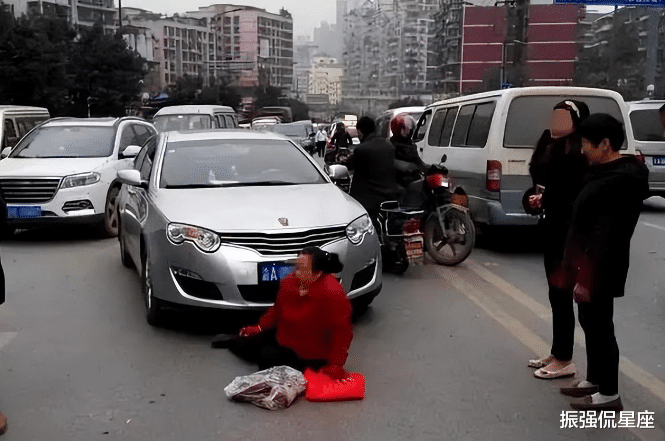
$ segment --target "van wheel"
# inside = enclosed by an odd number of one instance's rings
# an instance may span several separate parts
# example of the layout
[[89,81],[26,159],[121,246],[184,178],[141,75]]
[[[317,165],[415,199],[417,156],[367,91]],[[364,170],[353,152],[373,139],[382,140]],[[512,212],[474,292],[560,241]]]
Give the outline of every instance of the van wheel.
[[114,186],[108,192],[105,206],[104,219],[104,233],[109,237],[114,237],[118,236],[119,217],[118,208],[120,187]]

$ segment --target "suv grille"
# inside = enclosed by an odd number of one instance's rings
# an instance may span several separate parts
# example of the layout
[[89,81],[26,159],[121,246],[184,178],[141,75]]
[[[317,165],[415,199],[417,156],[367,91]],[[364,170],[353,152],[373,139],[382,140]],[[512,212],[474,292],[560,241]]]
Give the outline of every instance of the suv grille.
[[6,202],[9,203],[42,203],[50,201],[54,197],[61,179],[36,179],[24,178],[22,179],[0,179],[0,189]]
[[341,239],[346,238],[346,227],[331,227],[327,228],[313,229],[299,232],[279,233],[218,233],[223,243],[241,246],[253,249],[264,255],[296,254],[306,247],[311,246],[321,246],[330,242]]

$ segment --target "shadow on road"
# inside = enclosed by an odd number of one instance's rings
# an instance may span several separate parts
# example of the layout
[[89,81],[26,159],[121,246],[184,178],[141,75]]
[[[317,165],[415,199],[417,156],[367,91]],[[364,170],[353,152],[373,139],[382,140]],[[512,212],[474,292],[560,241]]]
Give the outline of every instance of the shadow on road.
[[4,242],[58,242],[93,241],[107,238],[102,234],[100,230],[92,226],[83,225],[79,226],[56,226],[42,227],[26,230],[17,230],[16,232],[1,239]]
[[511,227],[494,227],[488,228],[482,233],[477,236],[475,246],[478,248],[497,252],[513,254],[526,253],[542,253],[542,241],[540,229],[536,226],[527,226]]

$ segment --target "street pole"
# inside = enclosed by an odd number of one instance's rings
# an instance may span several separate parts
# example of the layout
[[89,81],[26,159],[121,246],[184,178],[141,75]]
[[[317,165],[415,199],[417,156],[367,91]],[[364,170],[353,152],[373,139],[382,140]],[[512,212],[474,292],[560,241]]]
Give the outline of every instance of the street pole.
[[118,4],[119,22],[119,29],[123,28],[122,27],[122,0],[118,0]]

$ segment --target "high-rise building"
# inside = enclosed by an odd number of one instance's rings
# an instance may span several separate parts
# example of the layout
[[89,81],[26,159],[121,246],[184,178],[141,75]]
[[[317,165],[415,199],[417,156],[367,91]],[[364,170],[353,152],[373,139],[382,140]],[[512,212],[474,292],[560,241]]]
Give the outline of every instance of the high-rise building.
[[75,28],[84,27],[91,27],[100,20],[106,33],[112,33],[115,31],[118,11],[113,0],[12,0],[3,0],[15,17],[18,17],[29,12],[33,12],[67,18]]

